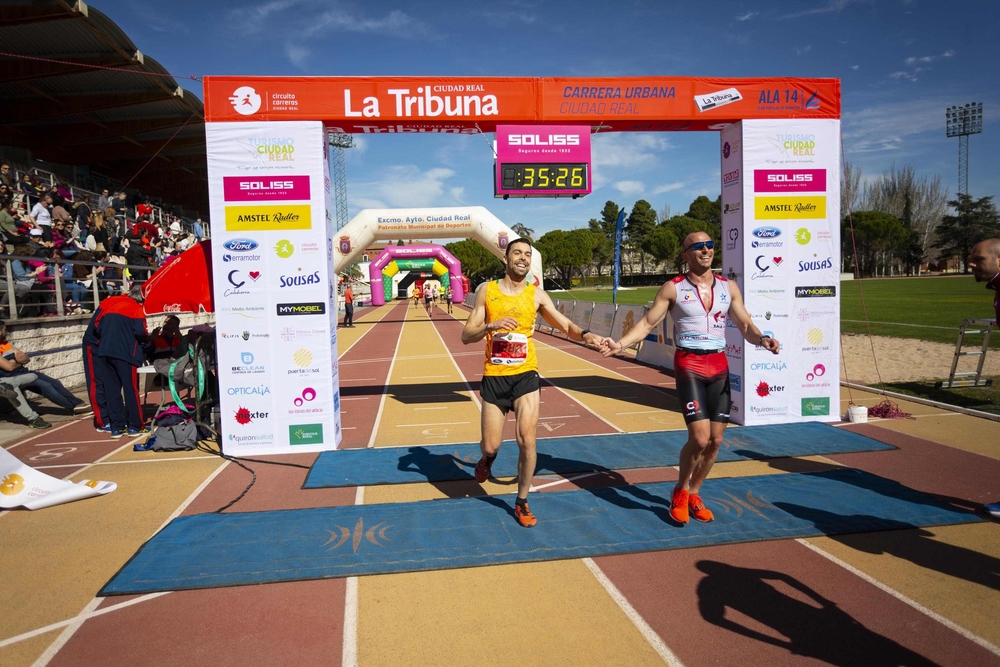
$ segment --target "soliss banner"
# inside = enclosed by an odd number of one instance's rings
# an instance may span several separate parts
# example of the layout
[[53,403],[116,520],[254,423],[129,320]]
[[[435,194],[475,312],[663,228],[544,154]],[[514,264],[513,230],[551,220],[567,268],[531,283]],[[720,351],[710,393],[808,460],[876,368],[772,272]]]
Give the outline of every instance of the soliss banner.
[[325,167],[325,134],[320,122],[272,122],[264,123],[207,123],[206,131],[211,219],[225,223],[213,227],[212,243],[223,449],[229,455],[252,455],[336,449],[341,439],[336,329],[337,315],[332,262],[332,236],[329,187]]

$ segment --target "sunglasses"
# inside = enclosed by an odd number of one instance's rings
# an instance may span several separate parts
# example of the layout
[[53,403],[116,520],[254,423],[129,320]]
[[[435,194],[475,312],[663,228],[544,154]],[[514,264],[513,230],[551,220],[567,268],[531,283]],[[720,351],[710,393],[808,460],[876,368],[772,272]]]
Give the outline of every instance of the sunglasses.
[[692,244],[685,249],[685,251],[693,250],[695,251],[699,251],[704,248],[711,250],[715,248],[715,241],[704,241],[702,242],[697,242]]

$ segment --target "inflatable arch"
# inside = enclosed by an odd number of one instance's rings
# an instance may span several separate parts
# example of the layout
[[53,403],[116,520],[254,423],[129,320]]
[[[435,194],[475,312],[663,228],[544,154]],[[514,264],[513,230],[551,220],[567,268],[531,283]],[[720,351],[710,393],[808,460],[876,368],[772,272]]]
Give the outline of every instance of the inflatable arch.
[[[460,207],[387,209],[366,209],[361,211],[335,235],[333,259],[334,270],[338,273],[343,270],[374,242],[381,240],[416,239],[467,238],[476,240],[500,259],[504,258],[507,244],[518,236],[512,230],[484,207]],[[541,255],[537,248],[533,251],[529,278],[536,286],[543,287]],[[372,275],[372,298],[384,293],[378,288]],[[462,280],[451,282],[457,294]],[[460,274],[460,267],[457,273],[448,269],[453,281]],[[408,246],[396,246],[398,250]]]
[[387,246],[369,266],[369,270],[372,300],[373,306],[380,306],[393,299],[391,277],[402,270],[411,271],[433,271],[445,289],[452,285],[454,291],[454,300],[460,303],[464,298],[463,282],[461,278],[461,263],[442,246],[434,244],[425,245]]

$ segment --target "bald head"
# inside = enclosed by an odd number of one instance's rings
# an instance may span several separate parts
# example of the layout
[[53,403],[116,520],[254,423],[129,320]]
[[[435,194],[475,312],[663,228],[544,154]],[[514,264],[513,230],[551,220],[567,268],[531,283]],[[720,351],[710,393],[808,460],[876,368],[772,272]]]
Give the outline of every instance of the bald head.
[[975,277],[977,282],[986,282],[990,280],[1000,272],[1000,238],[990,238],[982,241],[971,249],[968,259],[968,265]]
[[701,231],[697,231],[691,233],[685,237],[682,247],[686,250],[693,243],[712,240],[707,233]]

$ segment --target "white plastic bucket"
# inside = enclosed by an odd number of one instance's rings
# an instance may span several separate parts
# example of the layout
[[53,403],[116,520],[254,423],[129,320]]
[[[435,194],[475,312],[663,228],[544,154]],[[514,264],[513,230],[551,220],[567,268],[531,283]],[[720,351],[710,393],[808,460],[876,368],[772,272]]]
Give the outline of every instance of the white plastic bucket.
[[847,415],[848,422],[856,423],[867,423],[868,419],[868,410],[866,406],[853,405],[848,408]]

